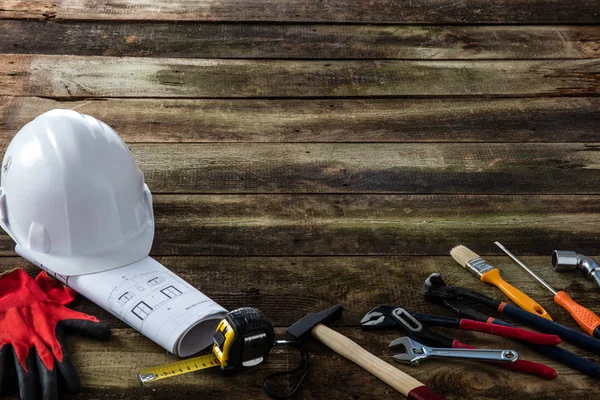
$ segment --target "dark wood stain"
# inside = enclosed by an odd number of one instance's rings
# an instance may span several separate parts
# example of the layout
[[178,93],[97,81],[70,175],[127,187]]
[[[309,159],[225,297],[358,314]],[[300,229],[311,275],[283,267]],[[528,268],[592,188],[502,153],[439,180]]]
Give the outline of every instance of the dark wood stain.
[[[184,193],[305,193],[309,192],[328,193],[352,192],[385,193],[470,193],[508,194],[527,193],[552,194],[599,193],[596,181],[599,173],[595,167],[600,153],[578,144],[309,144],[196,144],[192,145],[132,145],[132,150],[150,186],[155,192]],[[513,179],[515,171],[519,171],[519,180]]]
[[127,22],[69,21],[53,22],[29,20],[0,20],[0,53],[151,57],[318,59],[494,59],[594,58],[600,54],[600,35],[596,28],[584,26],[523,27],[501,26],[386,26],[294,24],[290,25],[263,24],[201,23],[176,24],[161,22]]
[[[482,0],[373,1],[239,0],[172,1],[144,0],[4,0],[0,6],[0,148],[4,149],[17,131],[34,117],[52,108],[71,108],[96,117],[114,127],[130,147],[154,195],[156,233],[151,255],[229,310],[244,306],[258,307],[271,318],[281,339],[285,328],[308,313],[341,303],[346,310],[334,328],[450,399],[597,399],[597,383],[508,339],[462,331],[439,330],[477,347],[517,349],[521,357],[556,368],[560,376],[552,382],[478,363],[432,360],[414,368],[394,363],[387,347],[400,331],[364,332],[359,327],[360,318],[376,304],[394,304],[415,311],[451,316],[450,310],[424,300],[419,291],[429,273],[441,272],[447,281],[505,300],[499,289],[482,283],[448,256],[451,247],[464,243],[501,270],[503,277],[543,305],[557,322],[579,330],[568,314],[552,301],[552,295],[493,246],[498,239],[548,282],[596,312],[600,312],[598,288],[580,272],[558,274],[550,267],[550,251],[561,248],[599,257],[600,45],[598,1],[517,0],[495,4]],[[174,357],[86,299],[78,297],[72,308],[98,316],[113,328],[113,340],[100,344],[84,338],[70,338],[69,345],[82,379],[83,391],[71,399],[183,398],[261,399],[264,376],[297,363],[297,354],[276,347],[267,363],[225,378],[215,369],[163,381],[141,390],[135,376],[135,369],[175,361]],[[297,399],[405,399],[400,394],[316,341],[308,342],[314,364]],[[21,266],[33,275],[39,271],[15,255],[12,240],[0,233],[0,273]],[[600,363],[600,357],[566,343],[560,346]],[[281,389],[292,388],[293,380],[283,380]],[[14,389],[5,378],[3,389]]]
[[600,115],[597,111],[600,107],[600,98],[453,99],[408,99],[386,100],[371,99],[341,100],[198,100],[176,99],[114,99],[71,101],[61,101],[28,97],[0,97],[0,144],[5,146],[19,128],[39,114],[54,108],[74,108],[83,113],[93,115],[112,126],[128,143],[143,142],[165,143],[190,142],[451,142],[600,142]]
[[577,3],[577,8],[573,8],[572,3],[547,0],[534,1],[520,0],[503,3],[502,7],[491,7],[486,0],[470,0],[458,2],[450,0],[399,2],[384,0],[377,2],[366,2],[362,0],[333,0],[326,2],[315,2],[304,0],[286,0],[282,1],[268,0],[253,1],[250,5],[244,0],[214,0],[199,2],[161,2],[159,8],[154,0],[116,0],[101,4],[91,0],[79,1],[66,0],[44,1],[6,0],[7,4],[0,12],[0,18],[64,20],[147,20],[170,21],[290,22],[349,23],[438,24],[443,23],[466,24],[591,24],[600,22],[596,0],[582,0]]

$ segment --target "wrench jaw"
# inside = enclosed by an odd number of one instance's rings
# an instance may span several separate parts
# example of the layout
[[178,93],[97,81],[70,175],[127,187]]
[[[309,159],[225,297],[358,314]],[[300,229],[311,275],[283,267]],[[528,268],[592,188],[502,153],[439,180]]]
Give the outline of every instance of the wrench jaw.
[[392,358],[396,361],[404,364],[408,364],[411,366],[415,366],[419,365],[421,361],[426,357],[422,356],[411,356],[405,353],[399,353],[401,354],[394,355]]
[[397,354],[392,357],[395,361],[402,363],[409,364],[412,366],[416,366],[429,355],[427,349],[427,347],[413,340],[408,337],[401,337],[391,342],[389,346],[390,349],[403,349],[405,352]]

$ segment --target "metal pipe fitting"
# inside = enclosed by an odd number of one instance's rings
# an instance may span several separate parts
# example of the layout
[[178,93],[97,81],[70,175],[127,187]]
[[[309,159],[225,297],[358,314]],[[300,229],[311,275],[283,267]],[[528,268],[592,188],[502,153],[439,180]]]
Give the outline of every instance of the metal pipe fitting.
[[599,288],[600,286],[600,266],[596,261],[589,257],[572,251],[568,251],[554,250],[552,257],[552,261],[553,269],[558,272],[569,272],[578,269],[584,271],[589,279],[593,279]]

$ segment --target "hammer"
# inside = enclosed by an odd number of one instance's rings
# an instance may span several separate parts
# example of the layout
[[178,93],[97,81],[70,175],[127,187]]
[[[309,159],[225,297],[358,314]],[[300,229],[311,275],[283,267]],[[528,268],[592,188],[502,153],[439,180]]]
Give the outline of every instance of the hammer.
[[410,400],[445,400],[445,398],[427,388],[424,384],[372,354],[353,341],[330,328],[326,326],[340,318],[343,310],[342,305],[337,305],[326,310],[316,313],[310,313],[289,327],[285,332],[299,341],[306,341],[311,335],[337,353],[362,367],[404,395]]

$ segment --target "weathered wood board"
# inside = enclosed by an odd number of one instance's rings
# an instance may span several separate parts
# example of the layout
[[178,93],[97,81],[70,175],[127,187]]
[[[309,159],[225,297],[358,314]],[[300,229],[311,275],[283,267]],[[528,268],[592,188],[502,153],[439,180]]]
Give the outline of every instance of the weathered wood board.
[[577,143],[504,144],[500,143],[440,144],[417,143],[403,144],[362,143],[358,144],[306,143],[300,144],[278,143],[260,143],[254,144],[236,143],[208,144],[131,144],[131,150],[154,193],[328,193],[437,194],[599,194],[598,180],[600,176],[600,150],[597,144]]
[[[334,324],[341,327],[357,327],[364,314],[378,304],[394,304],[410,310],[452,316],[452,312],[423,298],[420,292],[426,278],[433,273],[441,273],[448,283],[471,288],[494,298],[507,299],[497,288],[480,282],[447,254],[442,256],[285,256],[279,257],[199,256],[158,256],[158,260],[227,308],[232,309],[246,305],[258,307],[266,312],[277,327],[286,327],[310,312],[327,308],[333,304],[341,303],[345,308],[344,316]],[[555,273],[551,268],[550,255],[536,256],[524,256],[502,239],[503,243],[516,253],[541,277],[572,294],[573,298],[595,310],[600,310],[600,303],[594,283],[582,274]],[[505,256],[497,255],[484,255],[487,260],[501,270],[502,276],[542,304],[556,322],[572,327],[577,327],[569,315],[552,301],[552,294]],[[114,328],[126,328],[125,324],[84,299],[78,299],[74,306],[79,310],[96,314]],[[36,269],[17,257],[1,257],[0,270],[6,270],[14,266],[25,267],[31,274],[38,273]],[[481,311],[497,316],[493,310],[479,307]],[[497,338],[486,335],[491,346]],[[468,243],[472,249],[484,254],[479,248]],[[459,334],[449,329],[448,333]]]
[[205,59],[167,59],[123,57],[28,55],[0,55],[0,95],[20,95],[59,98],[123,97],[237,98],[310,97],[417,96],[481,96],[596,95],[600,93],[600,62],[596,59],[589,60],[443,61],[359,61],[235,60]]
[[340,59],[565,59],[594,58],[600,56],[600,31],[593,26],[466,26],[458,25],[436,26],[329,25],[198,23],[175,24],[164,22],[123,23],[90,21],[70,21],[56,22],[21,20],[0,20],[0,53],[77,55],[82,56],[121,56],[207,58]]
[[[549,253],[555,249],[575,250],[591,256],[600,255],[600,129],[600,3],[596,0],[569,1],[559,0],[490,2],[481,0],[376,1],[236,0],[179,1],[139,0],[0,0],[0,149],[4,150],[15,133],[35,116],[54,108],[74,109],[105,121],[126,140],[154,195],[156,233],[151,255],[228,309],[257,306],[273,320],[278,334],[303,315],[340,303],[347,311],[333,327],[392,364],[388,343],[400,332],[363,332],[359,327],[360,318],[376,304],[391,303],[416,311],[452,316],[450,311],[424,300],[419,292],[427,275],[439,271],[448,282],[504,299],[502,292],[481,282],[447,256],[451,247],[464,243],[500,269],[505,278],[544,306],[556,321],[578,330],[571,317],[552,301],[551,294],[492,245],[498,239],[546,280],[596,312],[600,312],[598,288],[580,272],[558,274],[551,270]],[[187,375],[140,389],[135,369],[172,361],[174,357],[82,297],[72,307],[98,316],[113,328],[114,337],[108,344],[73,338],[69,344],[84,384],[78,399],[217,397],[243,399],[263,399],[262,382],[267,373],[296,364],[297,354],[277,348],[268,363],[225,379],[217,370]],[[517,343],[487,335],[440,330],[476,346],[518,349],[522,358],[547,364],[560,374],[553,382],[483,364],[436,360],[414,368],[394,364],[452,400],[504,398],[585,400],[598,398],[596,382]],[[319,344],[312,341],[313,366],[298,399],[404,399],[402,395]],[[0,272],[19,266],[34,274],[38,271],[15,255],[10,237],[0,233]],[[567,344],[560,345],[600,364],[600,357]],[[292,388],[294,379],[285,379],[282,386]]]
[[[145,175],[147,182],[156,192],[183,193],[280,193],[293,192],[332,193],[347,192],[376,193],[490,193],[598,194],[600,150],[596,144],[339,144],[254,144],[232,143],[226,145],[212,144],[162,145],[148,144],[132,145],[132,151]],[[520,175],[517,181],[512,176],[517,170]]]
[[439,142],[600,142],[600,112],[600,99],[592,97],[501,99],[401,99],[253,100],[129,99],[115,99],[64,101],[33,97],[0,97],[0,146],[4,146],[22,126],[43,112],[56,108],[72,109],[95,116],[110,125],[129,143],[235,142]]
[[167,2],[159,0],[113,0],[109,2],[83,0],[4,0],[4,5],[0,11],[0,18],[31,18],[55,20],[71,19],[92,20],[126,20],[195,21],[222,21],[243,22],[250,21],[273,22],[311,22],[330,23],[334,22],[389,23],[459,23],[475,24],[480,23],[531,24],[600,23],[597,0],[579,0],[576,7],[569,1],[538,0],[511,0],[495,6],[484,0],[444,0],[399,2],[391,0],[384,0],[377,2],[367,2],[360,0],[331,0],[320,2],[305,0],[257,0],[250,2],[242,0],[207,0],[200,2],[192,0],[184,0]]
[[[159,352],[155,345],[129,330],[120,330],[115,332],[113,343],[102,344],[89,341],[77,342],[71,347],[82,376],[89,383],[80,398],[107,397],[116,392],[123,393],[127,397],[150,396],[154,398],[170,398],[202,394],[214,397],[233,398],[263,398],[262,387],[263,378],[269,373],[295,365],[297,358],[295,353],[290,354],[284,349],[277,349],[268,362],[250,371],[244,371],[233,377],[224,378],[215,370],[192,374],[158,382],[142,391],[130,366],[137,365],[141,367],[174,361],[172,357]],[[541,356],[530,352],[522,345],[506,340],[495,340],[494,345],[514,348],[531,361],[542,362],[556,369],[561,376],[551,382],[474,362],[425,362],[417,367],[399,365],[390,358],[394,353],[386,349],[387,345],[398,336],[394,332],[366,333],[354,328],[336,328],[342,333],[359,343],[370,351],[427,384],[433,389],[442,392],[448,400],[476,399],[519,398],[539,400],[551,398],[575,398],[583,400],[593,400],[597,395],[589,389],[597,385],[594,381]],[[406,399],[354,364],[334,354],[320,343],[313,342],[307,347],[312,351],[311,370],[299,397],[309,399],[321,399],[325,392],[330,399]],[[462,338],[477,346],[490,346],[483,335],[469,335]],[[290,379],[286,382],[291,387],[294,381]],[[110,368],[108,377],[103,371]],[[96,361],[90,364],[90,358]]]
[[[460,243],[468,245],[481,254],[498,254],[499,250],[492,244],[497,239],[519,254],[549,255],[553,250],[560,247],[579,251],[585,254],[600,254],[600,233],[597,228],[600,221],[600,204],[598,195],[394,195],[352,194],[166,195],[154,194],[154,207],[156,226],[156,239],[152,251],[152,255],[275,256],[324,256],[347,255],[351,256],[374,255],[409,256],[448,255],[450,248]],[[14,255],[12,240],[3,232],[0,236],[0,255]]]
[[[450,315],[448,310],[424,301],[417,289],[431,272],[441,272],[449,283],[460,283],[495,297],[503,296],[496,288],[476,282],[476,278],[446,257],[272,257],[264,258],[218,257],[159,257],[160,261],[226,307],[233,308],[243,305],[257,306],[274,317],[278,335],[283,336],[283,328],[309,312],[337,303],[343,304],[346,310],[343,318],[335,324],[335,329],[345,334],[388,362],[393,363],[387,344],[399,335],[395,331],[362,332],[357,326],[361,316],[377,303],[393,303],[413,310]],[[124,397],[150,395],[157,398],[195,394],[199,392],[223,396],[251,396],[262,398],[262,379],[266,374],[297,362],[296,354],[277,348],[268,363],[226,379],[214,371],[186,375],[149,386],[142,392],[135,376],[135,369],[176,360],[157,346],[85,300],[79,299],[74,306],[79,310],[94,313],[113,326],[113,337],[109,343],[98,343],[84,339],[71,340],[70,348],[86,386],[80,398],[105,398],[117,393]],[[574,394],[583,399],[593,399],[594,395],[583,389],[596,385],[593,381],[515,342],[482,334],[441,330],[445,334],[454,335],[475,346],[516,349],[523,358],[548,365],[559,371],[559,378],[551,382],[482,364],[431,361],[414,368],[395,364],[400,368],[445,394],[448,399],[494,399],[500,394],[525,393],[527,398],[541,399],[548,395],[565,399]],[[302,398],[320,398],[318,393],[327,393],[332,399],[359,398],[404,398],[353,364],[329,352],[323,345],[313,342],[308,344],[313,360],[310,376],[302,393]],[[544,305],[556,321],[574,327],[573,321],[552,301],[550,294],[505,256],[485,257],[501,269],[506,279],[517,285]],[[597,309],[600,305],[593,283],[582,278],[574,280],[567,275],[554,273],[549,266],[549,256],[541,257],[523,257],[524,261],[540,275],[576,295],[577,300]],[[22,259],[0,258],[0,270],[20,265],[35,273]],[[338,387],[332,374],[349,380]],[[590,355],[567,344],[560,345],[585,356]]]

